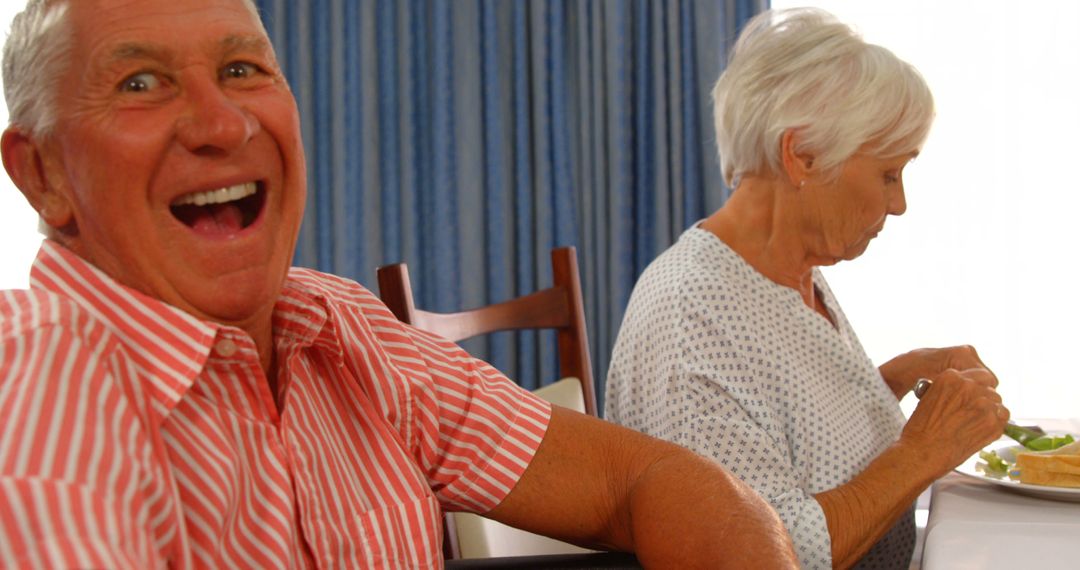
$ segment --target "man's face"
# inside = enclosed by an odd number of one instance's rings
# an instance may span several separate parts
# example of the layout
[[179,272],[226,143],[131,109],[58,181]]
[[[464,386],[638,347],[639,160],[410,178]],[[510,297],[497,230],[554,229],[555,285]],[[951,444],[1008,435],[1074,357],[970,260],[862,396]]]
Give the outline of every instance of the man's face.
[[71,202],[73,217],[67,225],[71,249],[122,283],[201,318],[244,327],[267,320],[290,263],[305,198],[305,167],[296,105],[261,26],[240,0],[72,0],[69,7],[73,31],[72,60],[61,79],[57,127],[41,146],[47,181]]

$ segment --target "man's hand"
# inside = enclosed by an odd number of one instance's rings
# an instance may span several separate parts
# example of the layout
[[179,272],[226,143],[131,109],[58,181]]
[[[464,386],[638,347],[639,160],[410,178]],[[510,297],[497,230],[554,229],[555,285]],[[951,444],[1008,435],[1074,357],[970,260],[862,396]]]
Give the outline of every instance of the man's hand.
[[635,552],[643,566],[658,568],[796,568],[798,564],[789,538],[778,516],[764,500],[715,462],[677,446],[592,417],[555,407],[547,434],[524,475],[504,501],[485,516],[516,527],[585,546]]
[[934,379],[947,370],[959,370],[984,369],[989,375],[979,374],[980,381],[992,388],[997,386],[998,381],[996,377],[982,361],[973,347],[968,345],[954,347],[917,349],[897,356],[879,367],[880,373],[898,400],[911,390],[920,378]]

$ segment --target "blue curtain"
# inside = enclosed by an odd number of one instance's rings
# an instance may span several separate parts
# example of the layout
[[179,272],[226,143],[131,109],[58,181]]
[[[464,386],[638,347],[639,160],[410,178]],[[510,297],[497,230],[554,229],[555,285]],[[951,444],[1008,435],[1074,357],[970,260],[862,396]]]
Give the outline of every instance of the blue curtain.
[[[598,392],[602,395],[608,360],[632,286],[643,268],[688,226],[718,207],[726,197],[715,154],[708,95],[741,24],[764,7],[760,0],[258,0],[262,16],[299,103],[309,167],[309,199],[295,263],[353,278],[375,289],[374,269],[382,263],[408,262],[419,307],[444,312],[496,302],[551,285],[549,249],[562,245],[577,246]],[[464,344],[529,389],[557,379],[556,347],[552,336],[508,332]]]

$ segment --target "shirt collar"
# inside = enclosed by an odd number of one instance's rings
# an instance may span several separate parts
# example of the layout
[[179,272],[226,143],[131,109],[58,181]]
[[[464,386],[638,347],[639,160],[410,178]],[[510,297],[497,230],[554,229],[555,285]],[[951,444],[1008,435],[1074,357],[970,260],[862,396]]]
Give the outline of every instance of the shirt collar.
[[47,290],[69,299],[107,326],[126,347],[133,362],[144,374],[159,421],[180,401],[204,367],[221,325],[201,320],[179,309],[123,285],[55,241],[45,239],[31,270],[30,281],[32,288]]
[[[204,369],[217,340],[230,331],[245,334],[238,329],[199,319],[182,310],[123,285],[55,241],[45,238],[30,272],[31,288],[44,289],[70,299],[113,331],[147,379],[156,412],[156,420],[160,423],[183,397]],[[312,346],[324,351],[340,365],[344,352],[338,334],[338,318],[327,295],[310,283],[312,271],[293,268],[274,307],[273,322],[274,344],[280,356],[289,345]]]
[[318,288],[307,283],[312,272],[304,269],[292,268],[274,310],[273,331],[276,349],[281,354],[286,345],[312,346],[326,352],[330,356],[339,364],[343,363],[344,352],[338,333],[339,327],[337,315],[328,296]]

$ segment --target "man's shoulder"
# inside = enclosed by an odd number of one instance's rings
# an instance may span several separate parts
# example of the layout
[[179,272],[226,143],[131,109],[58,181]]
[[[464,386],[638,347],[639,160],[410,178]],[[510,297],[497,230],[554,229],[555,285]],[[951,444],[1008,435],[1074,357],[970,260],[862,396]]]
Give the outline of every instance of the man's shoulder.
[[107,364],[120,349],[121,344],[114,330],[73,300],[62,295],[42,290],[2,290],[0,294],[0,378],[5,382],[34,379],[47,379],[50,385],[80,377],[82,381],[95,381],[111,367]]
[[0,340],[25,335],[44,328],[59,327],[77,334],[83,334],[101,328],[94,317],[73,300],[52,292],[38,289],[20,290],[0,290]]
[[307,268],[294,267],[290,269],[285,289],[308,296],[324,299],[333,308],[362,312],[367,318],[396,320],[379,298],[371,291],[359,283],[353,280]]

